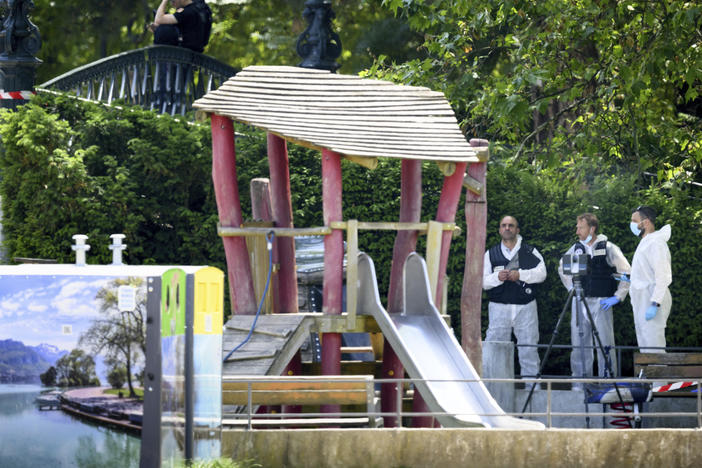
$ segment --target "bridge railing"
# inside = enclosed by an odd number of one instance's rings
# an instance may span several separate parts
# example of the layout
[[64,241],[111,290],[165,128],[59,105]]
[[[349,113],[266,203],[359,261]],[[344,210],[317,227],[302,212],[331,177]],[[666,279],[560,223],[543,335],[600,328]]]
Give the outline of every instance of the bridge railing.
[[79,97],[110,104],[116,100],[173,115],[183,115],[191,109],[193,101],[219,86],[230,77],[236,74],[238,70],[211,57],[180,47],[155,45],[114,55],[77,68],[42,84],[38,88],[72,92]]

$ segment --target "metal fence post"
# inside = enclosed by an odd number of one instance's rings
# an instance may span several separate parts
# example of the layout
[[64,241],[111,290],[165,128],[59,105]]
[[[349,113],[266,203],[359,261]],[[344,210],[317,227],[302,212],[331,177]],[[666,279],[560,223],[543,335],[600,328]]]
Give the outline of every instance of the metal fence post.
[[2,2],[4,12],[2,28],[0,32],[0,107],[14,109],[28,100],[34,92],[36,69],[42,62],[33,55],[39,51],[41,44],[41,40],[38,28],[28,19],[28,14],[34,7],[33,0],[15,0],[14,2]]

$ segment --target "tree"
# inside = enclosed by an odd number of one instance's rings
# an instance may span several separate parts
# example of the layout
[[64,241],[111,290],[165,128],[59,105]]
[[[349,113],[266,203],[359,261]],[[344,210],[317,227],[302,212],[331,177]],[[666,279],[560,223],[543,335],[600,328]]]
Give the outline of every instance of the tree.
[[[143,278],[131,277],[124,279],[116,279],[112,281],[98,291],[96,298],[100,303],[101,318],[95,319],[89,329],[81,336],[79,343],[90,347],[95,354],[104,354],[109,362],[113,364],[113,371],[121,366],[125,369],[130,398],[136,396],[133,386],[132,377],[132,368],[138,358],[146,355],[146,336],[145,329],[146,307],[146,295]],[[136,306],[134,310],[121,312],[118,308],[118,290],[119,286],[133,286],[137,292]]]
[[62,356],[56,363],[56,372],[58,385],[63,387],[72,386],[99,386],[100,383],[95,371],[95,363],[93,357],[87,354],[82,350],[77,348],[72,350],[69,354]]
[[42,39],[42,47],[37,55],[43,62],[37,71],[37,83],[41,83],[77,67],[107,56],[146,45],[152,40],[151,34],[145,27],[153,18],[153,2],[146,0],[116,3],[105,0],[73,0],[57,2],[50,0],[34,0],[35,7],[30,14],[31,21],[39,28]]
[[[604,162],[604,171],[628,171],[640,176],[651,171],[660,179],[680,183],[697,180],[702,176],[702,120],[693,103],[698,103],[702,90],[702,68],[700,62],[702,7],[697,3],[678,0],[664,2],[547,0],[542,2],[489,0],[386,0],[382,3],[409,22],[414,30],[424,32],[427,58],[389,66],[376,74],[409,83],[429,85],[446,92],[468,133],[493,140],[497,156],[526,159],[540,168],[568,168],[584,157]],[[647,185],[648,179],[640,179],[641,186]]]
[[127,370],[125,366],[120,364],[116,364],[108,371],[107,379],[109,383],[113,389],[121,389],[127,380]]
[[55,367],[51,366],[48,370],[40,375],[40,379],[43,385],[49,387],[56,385],[57,371]]
[[[58,2],[47,0],[35,0],[36,6],[30,17],[38,27],[42,36],[42,47],[37,55],[43,62],[37,71],[37,83],[42,83],[70,70],[107,56],[150,45],[154,38],[145,26],[153,20],[154,2],[145,0],[116,4],[100,0],[69,0]],[[256,64],[295,65],[302,61],[296,52],[296,40],[307,26],[302,14],[306,0],[269,0],[231,3],[208,2],[213,12],[214,22],[210,41],[204,52],[232,66],[241,67]],[[418,56],[422,35],[410,30],[407,23],[382,7],[380,0],[332,1],[336,17],[334,29],[341,35],[344,52],[339,60],[343,72],[355,73],[369,66],[375,57],[382,55],[401,61]]]

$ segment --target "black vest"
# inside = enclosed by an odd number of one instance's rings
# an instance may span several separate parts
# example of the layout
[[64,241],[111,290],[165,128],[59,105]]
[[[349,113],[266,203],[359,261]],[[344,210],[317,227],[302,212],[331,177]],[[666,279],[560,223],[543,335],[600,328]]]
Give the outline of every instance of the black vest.
[[[585,297],[612,297],[617,289],[617,282],[612,275],[617,269],[608,265],[606,258],[607,253],[606,248],[607,241],[599,241],[593,245],[593,256],[588,259],[588,273],[581,278],[582,284]],[[578,242],[574,245],[573,254],[585,254],[587,251],[584,245]]]
[[[534,286],[520,281],[516,282],[510,281],[505,281],[504,283],[487,291],[488,298],[492,302],[507,304],[526,304],[530,302],[534,299]],[[537,266],[540,261],[533,253],[533,247],[523,242],[517,254],[518,257],[519,269],[531,269]],[[501,248],[501,244],[497,244],[489,249],[489,255],[491,264],[494,272],[496,267],[506,267],[510,262],[503,254]]]

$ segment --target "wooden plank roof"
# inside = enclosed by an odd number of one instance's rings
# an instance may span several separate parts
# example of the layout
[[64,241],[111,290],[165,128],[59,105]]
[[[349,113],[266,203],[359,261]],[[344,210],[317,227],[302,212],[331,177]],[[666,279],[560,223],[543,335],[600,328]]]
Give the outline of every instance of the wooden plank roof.
[[477,162],[486,158],[488,149],[471,147],[458,126],[454,112],[443,94],[424,87],[407,86],[379,80],[365,79],[357,76],[333,74],[327,71],[293,67],[269,66],[252,66],[244,69],[221,86],[194,102],[193,107],[202,111],[228,117],[235,121],[251,125],[280,136],[289,141],[317,149],[328,149],[346,156],[403,158],[453,162]]

